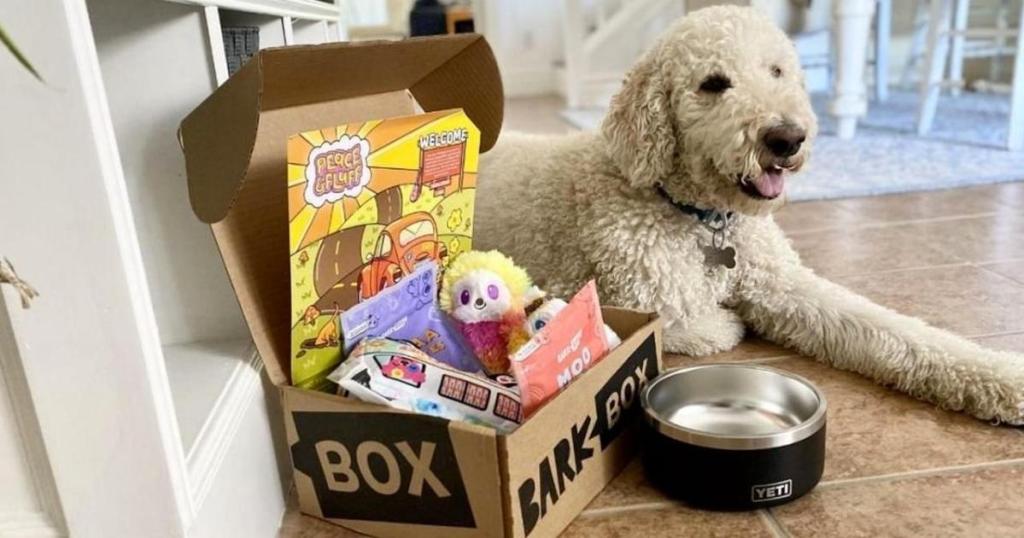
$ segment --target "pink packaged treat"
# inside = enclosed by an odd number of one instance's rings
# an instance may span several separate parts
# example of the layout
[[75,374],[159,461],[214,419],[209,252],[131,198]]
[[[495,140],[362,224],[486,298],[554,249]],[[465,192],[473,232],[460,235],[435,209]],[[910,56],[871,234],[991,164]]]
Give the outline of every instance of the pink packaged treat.
[[562,309],[511,357],[512,369],[520,389],[524,415],[528,418],[547,401],[568,385],[573,378],[581,374],[602,359],[608,351],[608,343],[594,281],[589,281],[573,298],[566,307]]

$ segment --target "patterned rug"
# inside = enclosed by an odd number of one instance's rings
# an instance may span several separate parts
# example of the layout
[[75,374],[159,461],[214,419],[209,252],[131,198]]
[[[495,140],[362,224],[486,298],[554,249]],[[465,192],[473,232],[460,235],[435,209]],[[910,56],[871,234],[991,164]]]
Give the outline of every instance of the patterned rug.
[[[1010,152],[1002,149],[1008,128],[1009,104],[1006,96],[966,93],[959,97],[942,96],[932,132],[923,138],[915,134],[917,94],[909,92],[894,92],[885,103],[870,102],[868,115],[859,122],[854,140],[842,141],[834,137],[835,127],[831,117],[825,111],[827,96],[814,96],[813,103],[819,118],[821,132],[809,165],[787,188],[790,201],[865,196],[892,193],[943,189],[1024,179],[1024,152]],[[566,110],[562,117],[581,129],[593,129],[600,125],[603,110]]]

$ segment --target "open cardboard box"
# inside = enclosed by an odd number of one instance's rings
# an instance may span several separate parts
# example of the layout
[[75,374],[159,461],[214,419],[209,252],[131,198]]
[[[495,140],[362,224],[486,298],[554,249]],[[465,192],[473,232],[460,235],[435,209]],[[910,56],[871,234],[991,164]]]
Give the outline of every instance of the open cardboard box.
[[289,279],[287,201],[282,181],[286,167],[286,140],[290,134],[321,127],[461,107],[481,131],[481,152],[493,147],[502,123],[503,95],[496,63],[487,42],[478,35],[463,34],[449,37],[265,49],[185,118],[179,134],[186,158],[190,198],[197,217],[210,224],[245,317],[270,379],[280,388],[301,511],[370,534],[382,536],[551,536],[562,530],[632,458],[640,390],[661,368],[660,321],[653,315],[605,307],[605,320],[624,341],[511,435],[501,435],[488,428],[408,413],[289,385]]

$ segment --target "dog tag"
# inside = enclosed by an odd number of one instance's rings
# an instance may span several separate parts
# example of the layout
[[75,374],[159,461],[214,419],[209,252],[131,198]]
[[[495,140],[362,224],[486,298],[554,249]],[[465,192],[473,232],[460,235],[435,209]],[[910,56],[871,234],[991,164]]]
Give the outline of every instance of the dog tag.
[[721,266],[730,269],[736,267],[736,250],[732,247],[719,248],[712,246],[706,246],[702,248],[705,264],[709,267],[714,267]]

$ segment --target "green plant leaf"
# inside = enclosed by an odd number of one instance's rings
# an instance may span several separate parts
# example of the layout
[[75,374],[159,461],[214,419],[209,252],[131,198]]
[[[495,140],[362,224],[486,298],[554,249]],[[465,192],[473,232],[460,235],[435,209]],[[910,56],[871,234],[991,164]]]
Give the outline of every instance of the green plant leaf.
[[27,58],[23,55],[4,30],[2,26],[0,26],[0,41],[22,65],[27,70],[38,80],[42,82],[42,78]]

